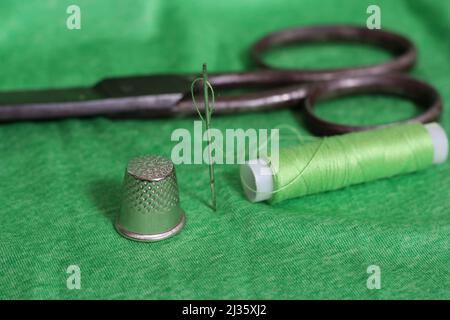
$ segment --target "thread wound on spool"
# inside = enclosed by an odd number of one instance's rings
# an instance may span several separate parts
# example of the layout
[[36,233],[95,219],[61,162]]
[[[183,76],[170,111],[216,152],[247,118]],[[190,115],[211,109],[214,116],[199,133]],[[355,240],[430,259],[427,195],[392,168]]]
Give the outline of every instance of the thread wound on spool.
[[271,177],[273,181],[259,177],[256,167],[248,165],[241,168],[241,178],[244,189],[249,200],[253,202],[262,201],[268,199],[274,203],[287,199],[325,191],[334,190],[355,184],[412,172],[423,169],[434,163],[441,163],[447,158],[448,148],[447,137],[444,130],[437,124],[407,124],[380,129],[324,138],[311,143],[291,147],[280,151],[279,162],[274,164],[275,158],[270,161],[279,168],[279,172]]

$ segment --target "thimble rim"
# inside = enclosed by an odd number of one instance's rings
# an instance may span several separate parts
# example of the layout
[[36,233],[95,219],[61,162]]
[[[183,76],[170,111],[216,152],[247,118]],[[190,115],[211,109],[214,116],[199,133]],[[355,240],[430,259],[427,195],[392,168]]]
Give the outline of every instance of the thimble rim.
[[120,225],[118,217],[117,217],[114,225],[118,233],[128,239],[143,242],[154,242],[166,239],[179,233],[184,226],[186,218],[185,217],[185,212],[180,207],[180,219],[178,223],[172,228],[167,231],[155,234],[142,234],[133,232],[126,229]]

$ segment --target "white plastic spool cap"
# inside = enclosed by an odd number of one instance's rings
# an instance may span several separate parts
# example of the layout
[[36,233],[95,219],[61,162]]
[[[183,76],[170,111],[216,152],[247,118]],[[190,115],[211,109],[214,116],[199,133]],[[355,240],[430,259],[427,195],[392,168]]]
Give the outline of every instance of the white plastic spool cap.
[[434,149],[434,156],[433,163],[438,164],[445,162],[447,158],[448,154],[448,139],[446,133],[440,124],[434,122],[425,125],[425,127],[429,133],[431,137],[433,143]]

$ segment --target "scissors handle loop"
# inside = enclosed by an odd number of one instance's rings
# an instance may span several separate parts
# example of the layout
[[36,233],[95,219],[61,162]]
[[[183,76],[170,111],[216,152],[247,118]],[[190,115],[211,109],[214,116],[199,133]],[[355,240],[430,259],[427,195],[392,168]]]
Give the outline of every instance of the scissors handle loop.
[[[251,56],[254,62],[261,68],[283,71],[284,75],[293,82],[303,81],[308,82],[324,81],[338,78],[349,77],[375,75],[403,72],[410,70],[415,64],[417,56],[417,51],[415,45],[408,39],[398,34],[382,30],[370,30],[363,27],[340,25],[333,25],[329,26],[319,26],[288,29],[272,33],[264,37],[255,43],[251,49]],[[296,44],[312,43],[310,42],[341,42],[363,44],[376,46],[388,51],[393,55],[393,59],[384,63],[357,67],[315,70],[299,69],[292,69],[280,68],[267,63],[264,59],[265,54],[269,51],[281,47]]]

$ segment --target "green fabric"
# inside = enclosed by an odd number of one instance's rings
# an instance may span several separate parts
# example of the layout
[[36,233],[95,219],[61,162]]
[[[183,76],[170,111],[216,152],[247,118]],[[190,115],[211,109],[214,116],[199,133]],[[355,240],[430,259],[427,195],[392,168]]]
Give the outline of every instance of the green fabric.
[[[449,299],[450,163],[416,173],[287,201],[272,206],[264,203],[250,204],[244,197],[240,185],[237,166],[217,166],[218,212],[212,212],[205,203],[209,200],[208,167],[199,165],[181,165],[176,167],[182,206],[187,215],[187,224],[179,236],[157,243],[145,244],[126,240],[115,232],[112,221],[118,210],[121,181],[128,160],[143,154],[159,154],[169,156],[173,145],[169,137],[175,128],[193,128],[193,118],[115,121],[99,117],[94,119],[0,125],[0,298],[302,298],[430,298]],[[366,7],[374,1],[296,0],[158,1],[88,0],[10,1],[0,3],[0,42],[1,90],[89,85],[104,77],[167,72],[200,72],[202,63],[206,61],[210,72],[248,69],[247,47],[266,32],[292,26],[331,23],[366,24]],[[445,105],[450,102],[449,27],[450,1],[407,1],[378,0],[382,13],[382,26],[408,35],[416,44],[420,53],[413,75],[433,84],[441,92]],[[379,122],[403,118],[417,112],[411,104],[391,98],[363,96],[325,103],[318,111],[330,119],[353,123]],[[326,45],[269,58],[287,65],[325,66],[329,67],[381,61],[387,56],[374,49]],[[294,126],[307,134],[303,120],[292,110],[215,117],[212,124],[218,128],[271,128],[283,124]],[[66,27],[66,7],[75,2],[82,9],[82,29],[69,31]],[[70,264],[81,267],[81,290],[68,290],[66,269]],[[381,269],[381,290],[369,290],[366,286],[368,265],[378,265]],[[441,122],[449,130],[449,113],[447,109]]]

